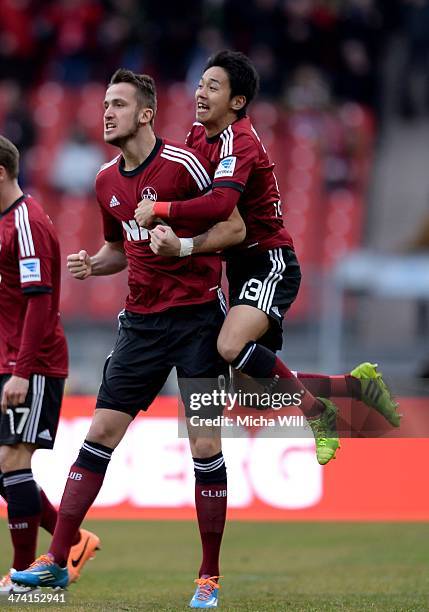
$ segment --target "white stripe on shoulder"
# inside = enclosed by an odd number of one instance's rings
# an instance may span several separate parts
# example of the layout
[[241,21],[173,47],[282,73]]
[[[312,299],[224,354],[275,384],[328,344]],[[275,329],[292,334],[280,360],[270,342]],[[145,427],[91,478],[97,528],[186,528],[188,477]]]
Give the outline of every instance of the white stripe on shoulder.
[[30,252],[33,256],[35,255],[35,251],[33,239],[32,235],[30,222],[29,220],[28,209],[26,203],[24,203],[21,205],[23,212],[24,221],[24,225],[26,228],[27,234],[30,248]]
[[222,144],[220,154],[220,159],[223,159],[225,156],[225,145],[226,137],[224,132],[220,134],[220,137],[222,141]]
[[116,163],[119,158],[121,154],[118,154],[117,156],[108,162],[107,162],[101,166],[96,176],[102,172]]
[[233,132],[232,127],[230,124],[220,135],[222,141],[222,145],[220,153],[220,158],[222,159],[229,156],[233,154]]
[[190,164],[188,159],[184,159],[176,155],[170,153],[165,150],[161,155],[161,157],[180,164],[184,166],[188,171],[195,181],[198,187],[201,191],[206,189],[206,185],[202,183],[200,177],[196,174],[195,170]]
[[190,159],[193,165],[196,169],[201,177],[204,182],[204,179],[208,187],[211,183],[211,180],[205,168],[198,158],[191,151],[174,146],[169,144],[165,144],[164,149],[165,150],[172,154],[177,152],[177,155],[184,156]]
[[228,149],[227,156],[232,155],[233,151],[233,140],[234,136],[232,126],[230,125],[227,130],[228,132]]
[[20,210],[16,209],[14,214],[15,218],[15,226],[17,231],[18,237],[18,241],[20,250],[20,254],[22,258],[28,256],[27,253],[26,244],[24,244],[23,236],[21,231],[20,224],[20,216],[19,211]]
[[25,202],[19,205],[15,211],[15,224],[18,234],[18,241],[20,249],[21,257],[27,257],[34,256],[35,254],[34,244],[29,219],[27,206]]

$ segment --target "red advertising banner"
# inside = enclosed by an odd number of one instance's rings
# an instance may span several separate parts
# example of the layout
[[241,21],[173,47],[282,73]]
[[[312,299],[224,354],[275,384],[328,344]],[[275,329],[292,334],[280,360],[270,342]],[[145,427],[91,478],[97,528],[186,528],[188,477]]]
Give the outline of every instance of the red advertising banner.
[[[323,467],[315,460],[314,441],[310,438],[267,438],[257,432],[243,429],[241,438],[224,438],[223,445],[228,472],[229,518],[241,520],[350,520],[363,521],[382,520],[429,521],[429,488],[425,482],[429,442],[428,438],[348,438],[342,440],[338,459]],[[187,440],[178,437],[177,398],[161,397],[156,400],[148,413],[137,417],[114,454],[103,487],[90,512],[91,518],[146,519],[191,519],[195,517],[194,504],[193,467]],[[59,503],[68,471],[86,435],[94,408],[94,397],[67,397],[65,401],[54,451],[41,450],[35,453],[33,467],[36,478],[54,503]],[[402,400],[401,405],[423,407],[423,399]],[[0,512],[6,513],[2,504]]]

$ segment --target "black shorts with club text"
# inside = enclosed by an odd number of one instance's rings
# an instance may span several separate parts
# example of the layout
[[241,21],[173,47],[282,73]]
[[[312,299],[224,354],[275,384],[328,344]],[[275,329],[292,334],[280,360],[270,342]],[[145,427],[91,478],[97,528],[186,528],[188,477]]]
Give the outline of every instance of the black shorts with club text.
[[294,251],[288,247],[278,247],[267,251],[250,253],[246,252],[229,256],[226,260],[226,271],[229,284],[229,306],[248,305],[257,308],[267,314],[272,322],[266,334],[257,341],[274,351],[282,349],[282,324],[284,315],[295,300],[299,289],[301,278],[300,267]]
[[97,399],[96,408],[107,408],[127,413],[134,418],[140,410],[146,411],[163,387],[172,369],[176,368],[182,397],[187,415],[189,403],[187,399],[193,388],[199,389],[200,385],[198,381],[225,379],[228,375],[228,366],[217,353],[217,339],[225,317],[225,312],[219,300],[203,304],[173,308],[160,313],[140,314],[124,311],[119,315],[119,328],[116,343],[104,366],[103,377]]
[[[17,407],[9,406],[5,414],[1,413],[0,420],[0,445],[12,445],[20,443],[28,443],[35,444],[41,448],[49,449],[53,448],[59,421],[60,411],[64,391],[65,379],[35,374],[30,377],[28,394],[24,402]],[[11,376],[10,374],[0,374],[0,395],[5,384]]]

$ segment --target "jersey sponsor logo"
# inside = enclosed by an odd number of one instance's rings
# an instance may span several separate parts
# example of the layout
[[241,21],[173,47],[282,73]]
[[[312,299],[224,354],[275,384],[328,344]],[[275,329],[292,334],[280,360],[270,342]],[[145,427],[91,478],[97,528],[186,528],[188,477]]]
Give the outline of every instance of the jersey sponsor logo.
[[219,164],[214,175],[214,179],[222,177],[229,177],[233,176],[235,168],[237,158],[234,156],[229,156],[231,157],[224,158]]
[[113,195],[110,201],[109,207],[115,207],[120,205],[120,201],[118,199],[115,195]]
[[28,259],[20,260],[19,266],[20,268],[20,275],[21,283],[36,282],[41,282],[40,258],[30,258]]
[[158,198],[157,193],[155,189],[149,186],[147,186],[142,190],[141,194],[141,198],[144,199],[148,199],[155,202]]
[[38,438],[40,438],[45,440],[52,441],[52,437],[48,429],[46,429],[41,432],[41,433],[38,434]]
[[140,241],[149,239],[149,234],[147,229],[139,227],[139,226],[135,220],[131,220],[127,221],[122,221],[122,225],[126,235],[128,241]]

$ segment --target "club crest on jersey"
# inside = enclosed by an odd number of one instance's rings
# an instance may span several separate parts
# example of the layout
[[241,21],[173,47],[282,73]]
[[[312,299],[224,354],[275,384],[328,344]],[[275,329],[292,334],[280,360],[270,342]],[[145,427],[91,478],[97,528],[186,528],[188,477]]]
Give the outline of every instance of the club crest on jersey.
[[222,177],[229,177],[233,176],[235,168],[237,158],[235,156],[231,156],[221,160],[215,172],[214,179]]
[[19,261],[20,273],[20,277],[21,283],[34,282],[41,282],[40,258],[29,258]]
[[142,190],[141,194],[141,198],[144,199],[148,199],[152,201],[157,201],[157,194],[156,190],[151,187],[146,187]]

